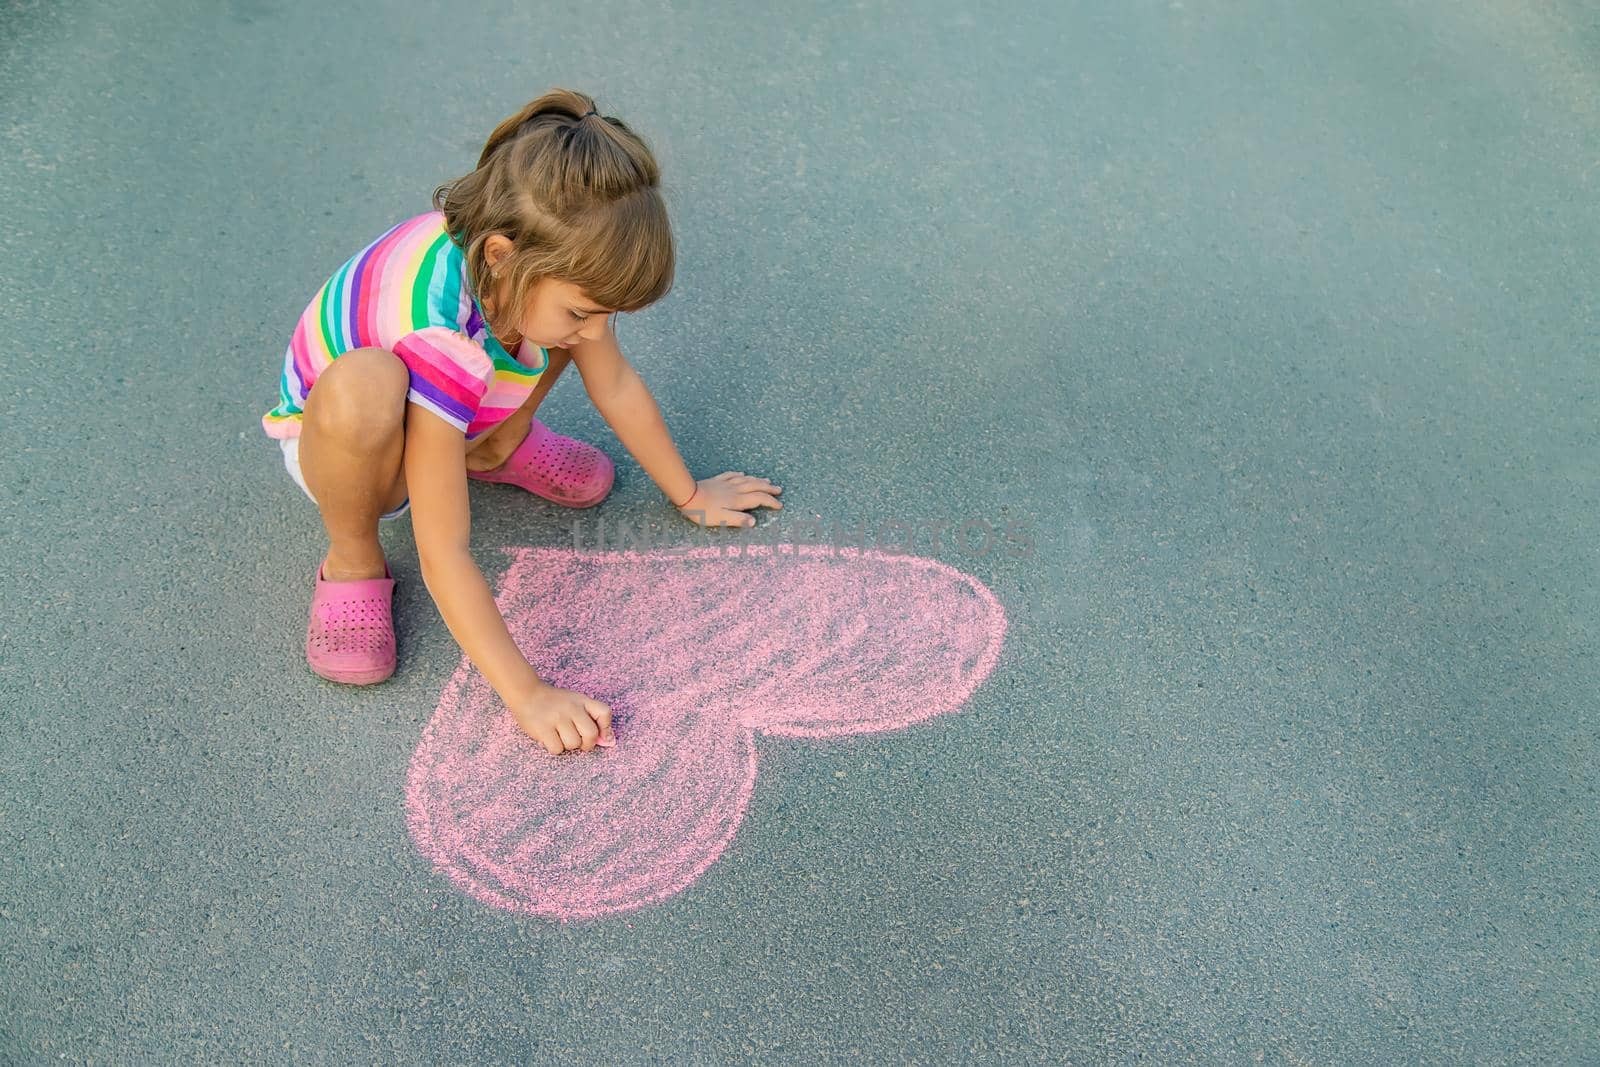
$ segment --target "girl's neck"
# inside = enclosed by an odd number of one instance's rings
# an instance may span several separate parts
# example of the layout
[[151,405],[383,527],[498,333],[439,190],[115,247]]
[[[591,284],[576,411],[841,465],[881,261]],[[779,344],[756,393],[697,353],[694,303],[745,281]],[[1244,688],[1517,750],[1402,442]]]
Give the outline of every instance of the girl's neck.
[[502,332],[494,326],[491,320],[495,313],[495,298],[491,295],[485,297],[482,301],[483,312],[486,320],[485,324],[490,333],[506,352],[514,352],[520,345],[523,339],[513,331],[508,331],[515,340],[508,342],[502,338]]

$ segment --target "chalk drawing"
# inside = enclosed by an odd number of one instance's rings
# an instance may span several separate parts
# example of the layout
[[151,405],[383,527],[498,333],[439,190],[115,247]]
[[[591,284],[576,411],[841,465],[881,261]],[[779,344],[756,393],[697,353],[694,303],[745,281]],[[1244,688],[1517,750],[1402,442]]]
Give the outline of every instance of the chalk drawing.
[[601,917],[662,900],[690,885],[728,847],[744,815],[758,775],[754,735],[806,739],[894,730],[959,709],[995,666],[1007,625],[999,600],[982,583],[943,563],[922,557],[821,545],[775,545],[733,559],[712,548],[647,552],[582,552],[548,548],[506,548],[513,560],[495,598],[519,647],[544,680],[604,702],[612,709],[616,747],[552,754],[520,730],[496,693],[465,656],[445,689],[409,765],[407,820],[418,849],[465,892],[491,906],[565,920]]

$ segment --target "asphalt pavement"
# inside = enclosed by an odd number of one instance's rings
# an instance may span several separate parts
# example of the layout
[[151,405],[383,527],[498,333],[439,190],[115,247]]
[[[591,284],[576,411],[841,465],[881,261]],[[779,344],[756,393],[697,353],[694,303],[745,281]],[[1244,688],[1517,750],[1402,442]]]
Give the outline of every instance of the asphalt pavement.
[[[0,1060],[10,1063],[1593,1063],[1600,1060],[1596,505],[1600,482],[1600,22],[1585,4],[1358,0],[1343,4],[1204,3],[480,4],[21,0],[0,9],[0,256],[0,544]],[[749,532],[702,532],[677,516],[569,376],[540,411],[552,429],[607,447],[619,466],[612,497],[581,516],[509,487],[473,484],[473,551],[497,591],[529,547],[587,558],[646,528],[662,549],[780,540],[806,520],[899,537],[900,569],[764,577],[758,560],[722,561],[717,581],[775,592],[762,632],[680,629],[662,658],[761,644],[797,679],[826,668],[842,689],[763,688],[694,709],[729,729],[660,816],[701,843],[648,886],[484,787],[507,777],[462,779],[525,836],[495,853],[496,894],[446,868],[406,802],[422,755],[447,762],[484,738],[441,732],[469,675],[421,580],[409,519],[385,525],[402,659],[389,682],[351,689],[312,676],[300,647],[324,531],[262,430],[294,319],[334,268],[471,166],[493,125],[553,85],[581,88],[644,135],[659,157],[679,248],[674,291],[618,328],[696,476],[741,469],[783,484],[785,509]],[[664,692],[649,642],[618,622],[569,636],[636,681],[638,728]],[[534,840],[547,870],[611,871],[589,909],[571,906],[572,884],[524,878]],[[815,590],[850,588],[886,610],[841,612],[823,645]],[[801,662],[890,620],[878,660]],[[655,847],[633,809],[606,823],[616,849]],[[753,661],[717,660],[726,687]]]

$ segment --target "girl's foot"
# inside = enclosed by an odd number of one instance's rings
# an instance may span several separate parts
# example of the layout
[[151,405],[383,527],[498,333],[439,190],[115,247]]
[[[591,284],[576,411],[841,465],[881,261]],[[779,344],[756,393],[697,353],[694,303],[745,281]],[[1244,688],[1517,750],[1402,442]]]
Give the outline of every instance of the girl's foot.
[[383,577],[344,581],[327,579],[323,566],[318,568],[305,640],[306,661],[314,673],[331,681],[358,685],[379,682],[393,675],[398,658],[391,609],[395,582],[385,563]]
[[384,555],[380,553],[369,556],[341,556],[337,557],[330,553],[324,561],[319,575],[323,580],[341,582],[391,577]]
[[614,465],[600,448],[554,433],[535,417],[526,437],[503,464],[490,470],[467,472],[471,479],[515,485],[553,502],[571,507],[587,507],[601,503],[614,483]]

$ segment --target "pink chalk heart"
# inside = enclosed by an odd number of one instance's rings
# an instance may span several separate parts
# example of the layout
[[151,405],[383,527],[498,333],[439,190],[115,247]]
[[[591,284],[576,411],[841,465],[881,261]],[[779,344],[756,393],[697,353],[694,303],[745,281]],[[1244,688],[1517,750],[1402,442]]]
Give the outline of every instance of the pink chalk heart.
[[749,546],[740,557],[714,547],[672,551],[591,553],[517,547],[496,599],[515,641],[544,680],[602,701],[612,709],[616,746],[554,755],[521,731],[496,693],[465,657],[449,681],[410,764],[407,793],[408,823],[419,849],[463,890],[489,905],[566,920],[597,917],[659,901],[687,887],[715,861],[737,832],[758,774],[754,733],[812,739],[890,730],[955,711],[991,672],[1007,629],[1003,607],[981,582],[933,559],[819,545]]

